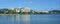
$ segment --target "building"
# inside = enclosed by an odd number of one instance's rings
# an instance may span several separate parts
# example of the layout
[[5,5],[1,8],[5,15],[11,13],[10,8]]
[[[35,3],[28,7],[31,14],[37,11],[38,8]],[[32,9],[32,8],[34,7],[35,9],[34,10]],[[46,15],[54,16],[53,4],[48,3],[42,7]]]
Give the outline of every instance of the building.
[[16,8],[14,9],[16,12],[20,12],[22,10],[20,8]]
[[26,7],[25,9],[24,7],[24,12],[30,12],[30,8]]

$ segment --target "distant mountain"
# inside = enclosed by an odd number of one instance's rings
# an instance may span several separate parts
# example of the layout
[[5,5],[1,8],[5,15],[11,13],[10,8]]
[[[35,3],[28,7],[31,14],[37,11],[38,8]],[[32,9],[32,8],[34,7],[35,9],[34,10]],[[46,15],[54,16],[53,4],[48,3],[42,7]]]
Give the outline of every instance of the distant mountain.
[[60,10],[53,10],[48,12],[53,13],[51,12],[55,13],[60,13]]

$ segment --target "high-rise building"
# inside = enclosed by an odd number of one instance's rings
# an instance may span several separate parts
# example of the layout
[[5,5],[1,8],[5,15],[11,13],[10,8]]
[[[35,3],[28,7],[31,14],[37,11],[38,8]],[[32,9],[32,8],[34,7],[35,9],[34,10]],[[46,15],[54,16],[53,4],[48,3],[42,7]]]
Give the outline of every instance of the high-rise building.
[[25,9],[24,7],[24,12],[30,12],[30,8],[26,7]]

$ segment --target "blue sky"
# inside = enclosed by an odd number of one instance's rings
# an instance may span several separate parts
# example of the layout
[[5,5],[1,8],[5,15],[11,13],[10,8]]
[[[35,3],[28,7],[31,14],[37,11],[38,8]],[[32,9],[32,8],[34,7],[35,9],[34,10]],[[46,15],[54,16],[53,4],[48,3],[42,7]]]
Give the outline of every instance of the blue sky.
[[11,7],[9,8],[13,7],[11,8],[22,7],[27,7],[27,6],[31,8],[32,10],[43,11],[56,10],[60,9],[59,0],[0,0],[0,8],[5,8],[9,7],[7,8]]

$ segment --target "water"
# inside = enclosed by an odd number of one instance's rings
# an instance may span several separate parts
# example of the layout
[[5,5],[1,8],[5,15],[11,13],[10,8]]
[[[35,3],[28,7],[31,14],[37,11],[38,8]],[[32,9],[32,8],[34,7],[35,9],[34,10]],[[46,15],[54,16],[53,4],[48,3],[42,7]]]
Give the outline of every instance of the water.
[[4,15],[0,15],[0,24],[60,24],[59,21],[60,23],[60,14],[2,14]]

